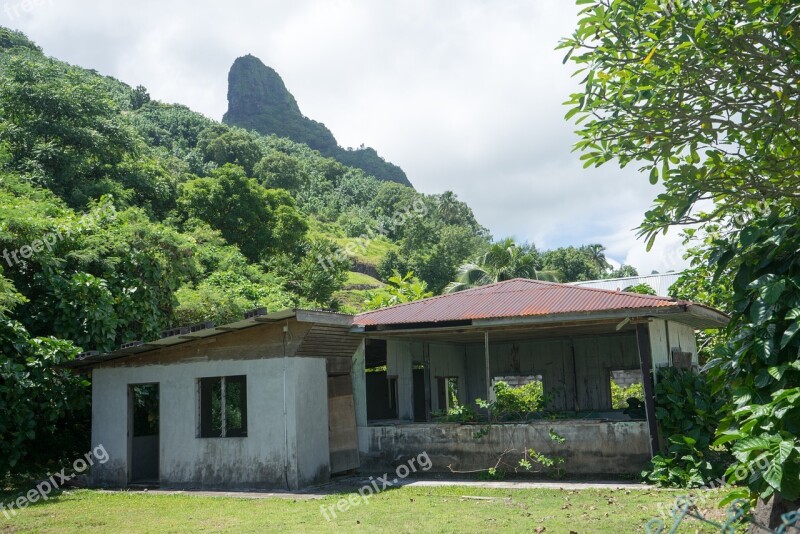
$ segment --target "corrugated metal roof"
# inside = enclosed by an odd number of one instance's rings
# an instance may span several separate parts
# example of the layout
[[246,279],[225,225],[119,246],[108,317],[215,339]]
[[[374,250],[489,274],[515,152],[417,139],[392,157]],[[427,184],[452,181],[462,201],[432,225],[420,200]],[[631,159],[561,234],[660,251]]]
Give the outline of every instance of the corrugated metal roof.
[[177,333],[160,339],[144,342],[138,342],[107,353],[100,353],[95,351],[87,353],[66,364],[65,367],[86,367],[163,348],[182,344],[199,339],[220,335],[241,330],[262,324],[279,321],[296,317],[299,322],[321,322],[325,324],[334,324],[349,328],[352,321],[352,315],[322,310],[288,309],[268,313],[264,307],[263,311],[258,310],[247,314],[245,319],[219,326],[208,323],[209,327],[192,332],[184,332],[182,328],[174,329]]
[[574,285],[553,283],[524,279],[515,279],[459,292],[435,297],[361,314],[355,317],[353,323],[362,326],[463,321],[492,318],[524,317],[607,311],[664,308],[678,308],[686,303],[671,298],[589,288]]
[[572,285],[617,291],[623,291],[627,288],[635,285],[646,284],[652,288],[658,296],[668,296],[668,292],[671,287],[684,272],[677,272],[675,273],[670,273],[638,276],[577,282],[570,283]]

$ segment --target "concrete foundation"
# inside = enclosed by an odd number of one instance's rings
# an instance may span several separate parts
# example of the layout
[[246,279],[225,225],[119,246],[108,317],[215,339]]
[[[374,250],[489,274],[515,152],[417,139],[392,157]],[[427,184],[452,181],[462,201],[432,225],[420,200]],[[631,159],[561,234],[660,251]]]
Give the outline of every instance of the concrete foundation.
[[[425,452],[432,462],[431,472],[472,471],[493,467],[505,450],[514,450],[505,455],[504,462],[514,466],[522,456],[523,451],[531,448],[546,455],[565,457],[563,467],[565,474],[586,475],[605,475],[638,474],[649,460],[648,427],[645,421],[560,420],[556,421],[538,421],[526,424],[499,424],[491,426],[488,434],[477,439],[473,435],[484,427],[476,424],[393,424],[359,427],[359,442],[362,471],[388,471]],[[566,439],[562,444],[549,439],[550,428]]]

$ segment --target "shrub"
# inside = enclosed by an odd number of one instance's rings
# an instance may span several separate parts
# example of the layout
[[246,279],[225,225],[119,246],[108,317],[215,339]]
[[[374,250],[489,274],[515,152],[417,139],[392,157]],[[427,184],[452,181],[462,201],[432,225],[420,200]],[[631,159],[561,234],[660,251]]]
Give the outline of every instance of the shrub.
[[726,403],[726,396],[714,392],[711,378],[706,374],[674,368],[659,369],[658,382],[655,389],[656,403],[656,415],[662,434],[666,436],[669,444],[668,451],[653,458],[651,467],[641,474],[647,481],[669,487],[700,487],[721,476],[729,462],[724,460],[728,453],[726,448],[712,448],[712,441],[719,423],[722,410]]

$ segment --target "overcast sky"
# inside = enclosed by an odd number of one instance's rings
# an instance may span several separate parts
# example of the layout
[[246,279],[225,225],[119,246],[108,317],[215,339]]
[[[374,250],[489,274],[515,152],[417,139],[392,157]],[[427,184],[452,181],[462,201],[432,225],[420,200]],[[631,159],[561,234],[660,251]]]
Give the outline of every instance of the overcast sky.
[[560,63],[564,53],[554,50],[560,38],[573,31],[577,11],[572,0],[393,0],[263,1],[176,1],[2,0],[0,24],[24,31],[51,56],[119,78],[130,85],[145,85],[154,99],[182,103],[219,121],[226,109],[227,71],[235,58],[250,52],[278,71],[305,115],[328,125],[342,146],[371,145],[386,159],[402,167],[418,190],[431,194],[450,189],[473,208],[479,221],[497,238],[512,236],[543,248],[599,242],[607,246],[609,259],[634,265],[643,273],[684,268],[680,238],[674,232],[659,239],[650,254],[633,231],[659,190],[634,168],[584,170],[571,148],[576,139],[573,127],[562,119],[567,109],[562,104],[578,84],[571,76],[572,66]]

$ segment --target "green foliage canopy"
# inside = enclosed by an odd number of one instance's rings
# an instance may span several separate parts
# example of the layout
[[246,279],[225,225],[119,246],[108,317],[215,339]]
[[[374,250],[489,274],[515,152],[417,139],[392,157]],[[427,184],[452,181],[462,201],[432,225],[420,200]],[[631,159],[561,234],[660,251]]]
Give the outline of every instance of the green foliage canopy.
[[212,172],[210,178],[198,178],[182,184],[178,201],[178,210],[185,219],[195,218],[206,222],[214,228],[218,229],[226,240],[239,246],[245,256],[252,261],[268,258],[270,254],[290,250],[303,238],[308,226],[298,211],[292,198],[284,190],[266,190],[254,179],[248,178],[242,169],[235,165],[227,164],[221,168]]

